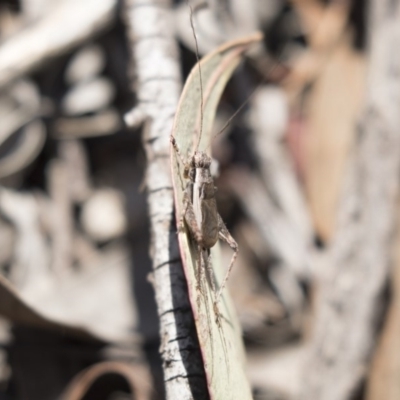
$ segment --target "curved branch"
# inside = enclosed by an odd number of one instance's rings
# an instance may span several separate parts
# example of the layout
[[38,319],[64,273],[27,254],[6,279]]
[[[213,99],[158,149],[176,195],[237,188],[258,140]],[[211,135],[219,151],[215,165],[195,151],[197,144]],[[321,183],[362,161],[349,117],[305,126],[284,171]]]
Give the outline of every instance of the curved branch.
[[147,162],[146,178],[151,229],[151,253],[153,264],[153,281],[160,320],[161,352],[163,362],[167,399],[178,399],[185,400],[205,398],[207,394],[206,381],[192,314],[188,298],[186,281],[183,273],[173,215],[173,197],[169,151],[170,151],[170,137],[173,121],[181,90],[181,80],[177,46],[173,34],[173,23],[170,12],[171,4],[170,0],[125,0],[125,14],[132,55],[131,75],[137,76],[134,88],[139,104],[125,118],[127,123],[136,124],[140,121],[145,121],[144,132],[144,140]]

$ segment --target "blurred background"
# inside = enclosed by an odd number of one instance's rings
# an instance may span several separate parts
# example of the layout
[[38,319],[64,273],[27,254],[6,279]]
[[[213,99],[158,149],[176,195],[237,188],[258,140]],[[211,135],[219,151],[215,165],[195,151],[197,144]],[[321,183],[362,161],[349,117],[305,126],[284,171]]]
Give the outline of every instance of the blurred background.
[[[228,284],[242,326],[247,355],[247,370],[255,400],[400,399],[400,314],[398,310],[399,264],[395,249],[400,150],[397,134],[400,118],[398,78],[400,63],[395,56],[400,20],[397,1],[337,0],[225,0],[191,4],[200,57],[226,41],[261,29],[265,41],[248,55],[226,87],[215,121],[215,134],[236,113],[227,129],[214,138],[213,154],[219,165],[217,181],[219,211],[241,250]],[[146,199],[146,155],[142,145],[141,127],[128,128],[123,117],[138,102],[131,56],[136,44],[127,32],[130,23],[127,10],[135,1],[101,0],[0,0],[0,399],[165,399],[157,311],[151,280],[150,230]],[[169,11],[171,22],[149,20],[142,23],[167,24],[177,46],[182,82],[197,60],[187,2],[149,1]],[[223,246],[224,265],[228,265],[232,252]]]

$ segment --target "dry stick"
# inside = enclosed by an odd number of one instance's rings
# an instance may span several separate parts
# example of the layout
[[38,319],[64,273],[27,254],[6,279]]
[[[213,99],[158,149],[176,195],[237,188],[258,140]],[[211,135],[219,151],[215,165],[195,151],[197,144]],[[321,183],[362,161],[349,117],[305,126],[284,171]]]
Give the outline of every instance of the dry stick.
[[180,257],[175,224],[173,217],[173,194],[170,161],[170,136],[181,89],[181,80],[177,46],[173,34],[173,22],[171,18],[171,2],[167,0],[125,0],[125,14],[133,60],[130,73],[135,73],[137,81],[135,85],[139,105],[126,116],[126,121],[132,124],[145,120],[144,141],[148,164],[146,174],[149,213],[151,226],[151,253],[153,264],[153,280],[160,323],[161,346],[167,399],[178,399],[183,400],[207,398],[207,389],[203,366],[187,292],[187,287]]
[[117,0],[84,0],[63,0],[56,3],[44,17],[14,35],[1,44],[0,49],[0,88],[22,75],[28,73],[33,69],[50,58],[63,53],[87,39],[111,24],[114,19],[117,4]]
[[0,211],[13,225],[17,232],[17,239],[14,252],[14,258],[10,270],[10,279],[18,290],[24,293],[27,288],[32,288],[39,282],[43,283],[48,275],[49,267],[51,260],[50,250],[45,237],[40,228],[38,205],[33,195],[29,194],[23,194],[9,189],[1,188],[0,193]]
[[89,173],[88,159],[86,150],[82,142],[76,139],[71,139],[67,140],[63,140],[59,142],[59,149],[60,157],[66,165],[68,177],[69,194],[73,203],[80,203],[88,198],[92,191],[92,185]]
[[[293,274],[300,279],[304,279],[309,274],[306,268],[307,260],[307,248],[299,238],[298,232],[295,230],[285,214],[280,210],[276,206],[266,192],[260,179],[243,170],[237,170],[226,176],[230,186],[237,196],[245,211],[258,228],[264,240],[268,245],[272,252],[289,267]],[[246,194],[251,193],[251,196]]]
[[66,276],[71,272],[72,260],[73,226],[72,202],[69,184],[69,175],[68,166],[65,160],[57,159],[48,164],[48,187],[52,201],[51,230],[53,245],[53,253],[52,268],[55,274],[58,278],[62,278]]
[[0,178],[4,178],[12,175],[29,165],[37,156],[43,148],[46,136],[45,126],[42,121],[38,120],[30,123],[22,129],[18,144],[14,149],[7,154],[2,156],[0,160]]
[[100,363],[94,364],[78,374],[73,379],[68,385],[61,397],[61,400],[82,400],[86,395],[94,384],[103,376],[109,374],[115,374],[125,379],[129,386],[131,391],[131,396],[128,398],[139,400],[151,400],[153,392],[150,383],[147,368],[140,364],[132,364],[116,361],[106,361]]
[[376,321],[381,305],[380,296],[387,278],[390,261],[390,243],[395,222],[395,207],[399,189],[400,145],[400,115],[398,108],[400,101],[400,79],[396,71],[400,71],[400,54],[392,50],[400,45],[400,0],[372,0],[370,6],[370,21],[369,25],[370,39],[368,88],[364,109],[358,129],[357,141],[339,211],[338,229],[330,250],[329,264],[324,268],[325,276],[319,288],[315,323],[308,362],[301,399],[336,400],[350,399],[352,394],[356,390],[365,374],[370,354],[374,344]]
[[[305,277],[310,271],[306,272],[309,263],[307,254],[312,247],[313,230],[305,199],[298,181],[289,155],[284,142],[284,138],[287,121],[287,108],[286,99],[281,89],[267,87],[260,90],[252,102],[251,116],[250,121],[253,131],[251,143],[260,165],[260,170],[263,180],[272,196],[277,202],[280,209],[272,214],[273,219],[283,211],[283,216],[293,238],[297,238],[296,248],[303,248],[304,259],[295,258],[298,265],[303,265]],[[286,241],[286,237],[279,235],[274,235],[274,239],[282,241],[282,248],[286,247],[288,252],[293,255],[293,251]],[[273,201],[271,203],[272,209],[276,208]],[[263,209],[260,214],[265,214]],[[263,207],[259,205],[258,210]]]

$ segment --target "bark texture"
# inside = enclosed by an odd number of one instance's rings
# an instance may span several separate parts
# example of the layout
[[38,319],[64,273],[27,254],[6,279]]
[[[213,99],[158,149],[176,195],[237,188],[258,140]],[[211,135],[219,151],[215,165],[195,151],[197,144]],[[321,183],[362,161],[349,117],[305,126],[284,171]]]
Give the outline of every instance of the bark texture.
[[179,399],[183,400],[208,398],[204,371],[187,292],[187,288],[180,258],[175,224],[173,216],[173,195],[170,162],[170,136],[181,89],[181,80],[177,46],[173,34],[173,23],[170,12],[171,2],[167,0],[125,0],[125,13],[133,59],[131,74],[136,76],[135,89],[138,101],[138,106],[126,116],[127,123],[133,125],[144,120],[144,143],[147,159],[146,179],[151,230],[151,253],[153,264],[153,281],[160,320],[161,352],[163,363],[167,399]]

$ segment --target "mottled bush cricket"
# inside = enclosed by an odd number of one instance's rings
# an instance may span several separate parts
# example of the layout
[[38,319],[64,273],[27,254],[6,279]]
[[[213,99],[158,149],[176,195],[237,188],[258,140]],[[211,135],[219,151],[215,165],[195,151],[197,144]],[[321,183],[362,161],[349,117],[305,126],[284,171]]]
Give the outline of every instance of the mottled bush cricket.
[[[226,227],[218,211],[215,197],[216,189],[210,169],[211,163],[211,158],[204,152],[195,150],[189,161],[185,161],[176,143],[175,139],[171,137],[172,144],[184,168],[184,176],[188,181],[184,194],[183,215],[181,216],[180,225],[182,227],[185,221],[192,237],[199,247],[200,252],[204,252],[209,256],[209,251],[216,243],[218,239],[224,240],[231,248],[234,252],[231,261],[224,279],[221,284],[215,299],[215,308],[217,306],[237,256],[238,250],[238,246]],[[216,290],[213,272],[209,271],[210,280],[214,291]],[[210,263],[205,258],[206,268],[210,268]],[[201,261],[199,267],[201,269]]]
[[[238,245],[229,232],[218,212],[215,194],[216,190],[211,172],[211,158],[206,152],[198,150],[203,128],[203,88],[201,67],[199,63],[199,53],[197,39],[193,23],[193,11],[190,5],[190,21],[196,47],[196,56],[199,70],[200,98],[200,128],[193,152],[186,160],[183,156],[173,136],[171,136],[171,143],[184,169],[183,176],[186,181],[183,198],[183,211],[179,221],[179,226],[182,231],[186,223],[193,242],[197,245],[199,257],[197,269],[197,287],[201,292],[201,276],[206,275],[214,294],[214,310],[219,321],[218,304],[220,300],[238,253]],[[234,251],[226,275],[217,289],[210,259],[210,250],[219,239],[224,240]]]

